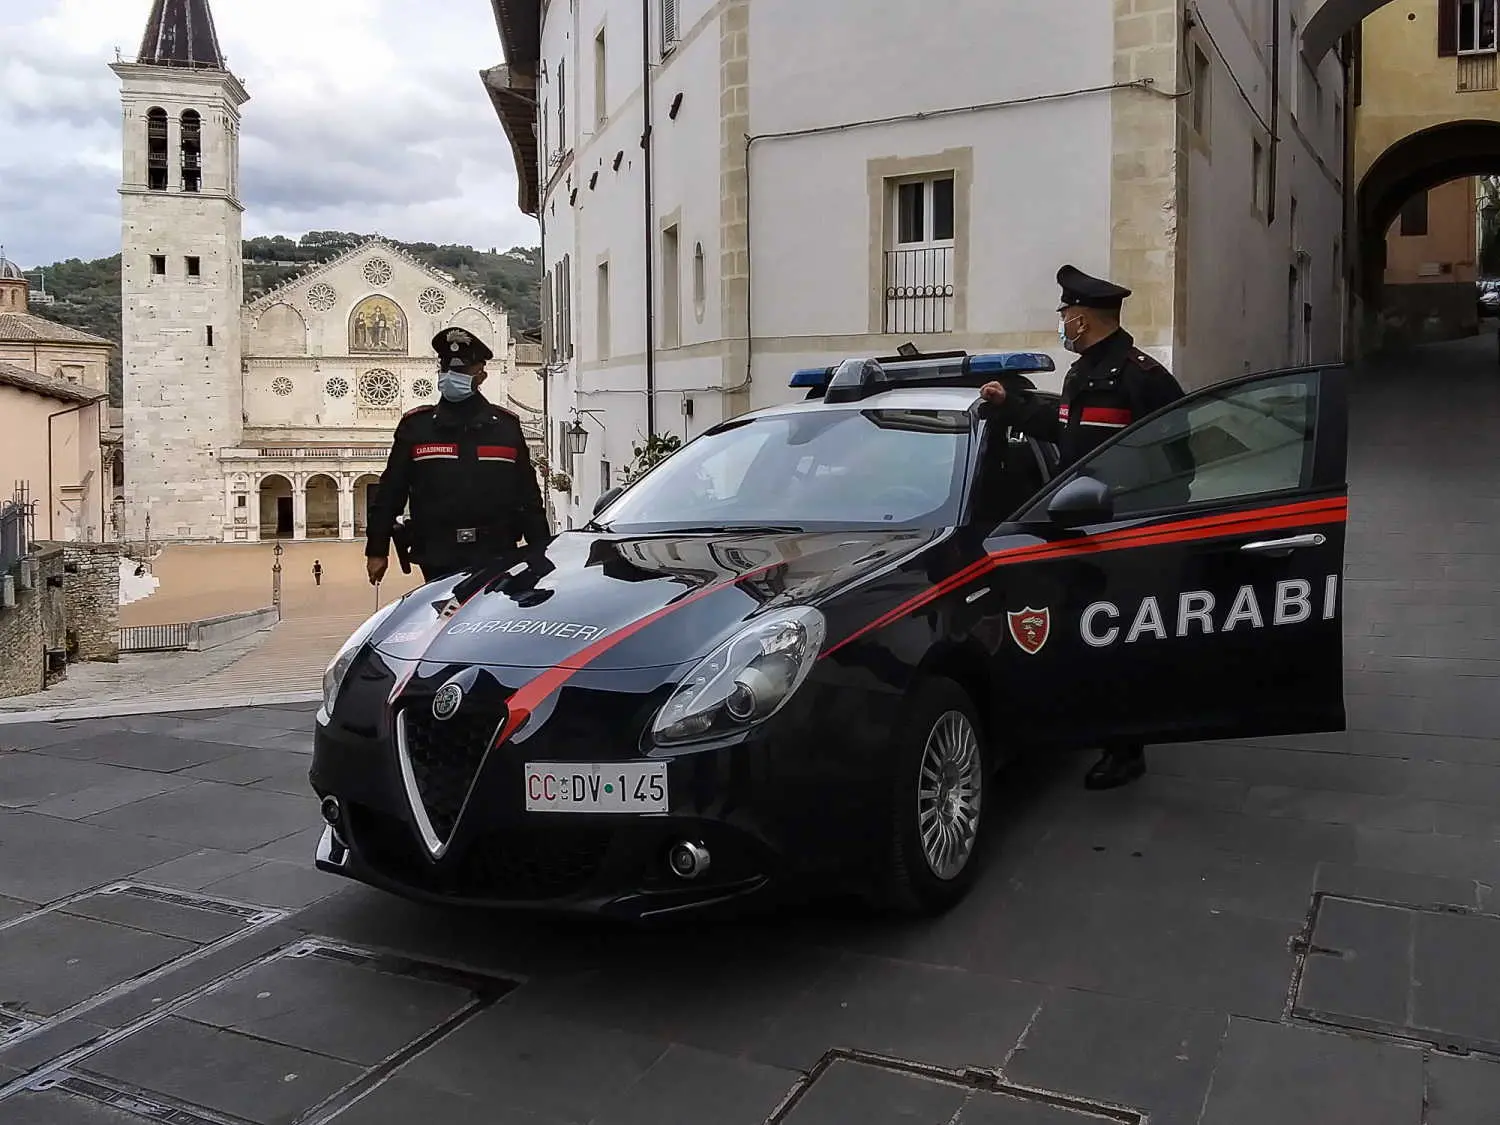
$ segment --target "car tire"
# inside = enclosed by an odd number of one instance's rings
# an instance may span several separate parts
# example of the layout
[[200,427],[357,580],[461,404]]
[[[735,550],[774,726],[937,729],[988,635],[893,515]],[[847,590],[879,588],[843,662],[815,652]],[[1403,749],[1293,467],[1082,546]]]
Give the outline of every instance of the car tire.
[[[934,916],[946,911],[965,898],[979,875],[989,793],[990,759],[977,709],[967,693],[950,679],[934,678],[923,680],[909,696],[907,717],[896,733],[892,746],[892,798],[888,848],[880,876],[877,898],[882,907],[903,914]],[[924,846],[923,826],[949,846],[950,863],[943,864],[943,849]],[[961,811],[972,812],[972,831],[963,831]],[[934,786],[933,767],[942,764],[947,775]]]

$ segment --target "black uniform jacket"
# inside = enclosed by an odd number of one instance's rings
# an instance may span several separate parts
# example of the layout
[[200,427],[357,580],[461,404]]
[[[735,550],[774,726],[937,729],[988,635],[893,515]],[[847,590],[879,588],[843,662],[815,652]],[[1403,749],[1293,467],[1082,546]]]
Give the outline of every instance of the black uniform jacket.
[[401,418],[370,515],[366,555],[387,558],[394,522],[409,503],[417,542],[439,550],[452,542],[459,529],[476,529],[484,540],[508,549],[523,536],[528,544],[546,544],[551,538],[541,494],[519,418],[476,393],[460,403],[445,402],[416,408]]
[[1083,352],[1065,377],[1059,406],[1036,400],[1022,392],[1010,392],[1002,405],[984,403],[979,410],[983,418],[1001,421],[1022,432],[1057,445],[1063,468],[1074,463],[1125,427],[1183,396],[1183,391],[1171,373],[1157,361],[1136,347],[1132,336],[1122,328]]

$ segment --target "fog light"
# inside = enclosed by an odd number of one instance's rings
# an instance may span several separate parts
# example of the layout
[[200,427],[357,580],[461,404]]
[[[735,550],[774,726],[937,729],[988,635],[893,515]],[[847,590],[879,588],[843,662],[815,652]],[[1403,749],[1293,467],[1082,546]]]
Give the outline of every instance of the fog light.
[[710,868],[711,860],[708,850],[700,844],[689,841],[682,841],[673,845],[668,854],[668,862],[674,874],[683,879],[691,880],[702,876]]
[[335,796],[327,796],[321,801],[320,808],[322,817],[329,826],[337,829],[341,826],[342,812],[340,803]]

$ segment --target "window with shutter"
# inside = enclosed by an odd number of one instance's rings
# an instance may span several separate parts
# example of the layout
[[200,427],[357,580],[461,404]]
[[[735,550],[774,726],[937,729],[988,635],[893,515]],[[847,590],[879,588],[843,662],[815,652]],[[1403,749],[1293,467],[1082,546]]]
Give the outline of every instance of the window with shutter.
[[667,54],[674,48],[679,39],[678,28],[678,21],[677,0],[661,0],[661,20],[662,54]]
[[1458,0],[1438,0],[1438,57],[1452,57],[1457,55],[1459,8]]

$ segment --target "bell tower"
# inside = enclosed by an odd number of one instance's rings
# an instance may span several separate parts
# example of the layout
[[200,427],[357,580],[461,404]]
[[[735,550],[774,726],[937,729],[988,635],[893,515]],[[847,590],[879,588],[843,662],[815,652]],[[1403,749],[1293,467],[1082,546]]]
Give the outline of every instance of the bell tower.
[[126,491],[125,536],[140,539],[149,513],[152,539],[223,538],[226,516],[225,485],[218,462],[219,450],[237,445],[243,428],[240,329],[242,297],[242,205],[239,198],[240,107],[250,99],[241,81],[227,70],[207,0],[154,0],[137,59],[111,65],[122,84],[123,121],[121,281]]

